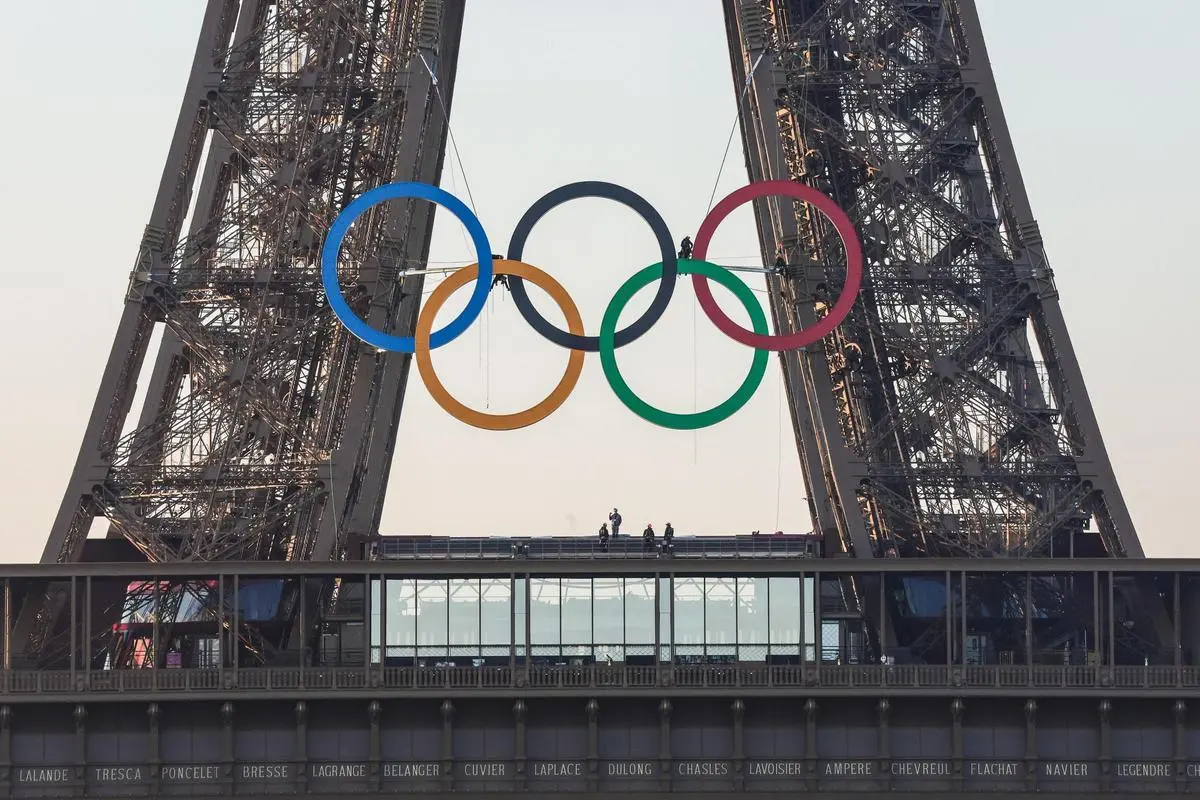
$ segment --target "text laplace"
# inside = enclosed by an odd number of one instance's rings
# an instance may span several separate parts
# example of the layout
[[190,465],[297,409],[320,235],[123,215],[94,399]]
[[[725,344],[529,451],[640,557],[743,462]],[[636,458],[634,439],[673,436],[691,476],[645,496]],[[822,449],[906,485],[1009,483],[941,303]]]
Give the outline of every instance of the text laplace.
[[583,777],[583,764],[579,762],[534,762],[530,774],[535,777]]

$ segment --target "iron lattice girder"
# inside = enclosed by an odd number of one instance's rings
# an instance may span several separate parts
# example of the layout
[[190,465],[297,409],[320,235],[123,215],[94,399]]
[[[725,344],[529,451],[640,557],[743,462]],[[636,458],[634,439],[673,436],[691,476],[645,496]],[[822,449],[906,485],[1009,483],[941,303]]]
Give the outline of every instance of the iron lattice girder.
[[[141,307],[133,325],[139,346],[123,356],[122,375],[137,375],[151,326],[164,322],[164,342],[141,424],[117,440],[131,397],[107,401],[105,433],[97,450],[107,468],[84,488],[81,506],[109,515],[114,532],[130,540],[152,560],[337,557],[343,542],[329,541],[330,552],[315,553],[318,531],[347,508],[327,508],[335,463],[370,450],[369,443],[344,441],[347,408],[374,383],[373,358],[337,323],[325,302],[318,263],[322,234],[353,195],[418,169],[411,161],[427,162],[445,119],[430,117],[429,67],[446,41],[456,48],[460,13],[443,14],[443,3],[400,0],[352,2],[213,2],[208,15],[221,17],[209,63],[201,53],[193,73],[205,73],[196,120],[182,120],[176,139],[188,142],[188,168],[184,175],[163,177],[170,208],[162,223],[149,228],[128,296]],[[419,293],[420,281],[398,281],[400,263],[373,254],[393,254],[410,229],[414,203],[397,204],[370,212],[352,230],[344,246],[348,296],[359,312],[379,323],[406,324],[391,311],[401,290]],[[53,556],[70,561],[78,551],[89,513],[75,513]],[[211,133],[188,236],[180,235],[206,131]],[[423,139],[430,124],[429,143],[416,147],[404,137]],[[370,424],[355,429],[368,438],[375,435]],[[415,236],[426,239],[429,214]]]
[[[869,557],[896,545],[903,555],[941,553],[1046,555],[1056,539],[1094,517],[1109,554],[1141,553],[1111,472],[1087,397],[1056,306],[1055,290],[1013,160],[971,1],[917,2],[910,0],[750,0],[728,5],[736,79],[755,69],[753,102],[743,112],[752,175],[794,178],[824,191],[848,211],[862,237],[866,262],[864,289],[850,317],[823,344],[784,359],[793,398],[808,398],[811,429],[795,414],[801,450],[818,452],[830,501],[825,512],[818,502],[818,527],[834,522],[850,550],[868,541]],[[776,321],[787,332],[809,325],[831,305],[844,278],[843,248],[831,228],[808,207],[781,208],[775,202],[758,207],[765,255],[783,250],[793,267],[771,282]],[[866,540],[852,533],[865,524]]]

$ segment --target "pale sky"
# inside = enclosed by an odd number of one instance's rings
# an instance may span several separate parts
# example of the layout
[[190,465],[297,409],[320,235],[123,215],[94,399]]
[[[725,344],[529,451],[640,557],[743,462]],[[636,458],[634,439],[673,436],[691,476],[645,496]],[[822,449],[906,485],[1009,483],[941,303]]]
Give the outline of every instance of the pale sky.
[[[1193,555],[1190,505],[1200,434],[1186,421],[1200,385],[1195,346],[1196,143],[1200,130],[1193,52],[1200,5],[1193,0],[979,0],[993,65],[1087,384],[1139,536],[1151,556]],[[65,488],[110,347],[133,258],[155,194],[193,52],[204,0],[63,0],[0,4],[0,94],[6,124],[0,130],[0,279],[9,307],[0,320],[0,441],[1,561],[36,561]],[[717,0],[469,0],[451,125],[463,160],[449,159],[441,185],[464,198],[464,173],[496,252],[502,250],[519,215],[542,193],[576,179],[610,180],[631,187],[659,208],[677,241],[704,217],[736,109]],[[680,534],[810,529],[775,360],[754,401],[727,422],[695,434],[658,429],[633,416],[610,392],[594,354],[573,397],[550,419],[520,432],[489,433],[464,426],[433,404],[413,369],[382,525],[384,533],[591,535],[615,504],[631,529],[672,521]],[[657,259],[651,234],[630,214],[614,204],[587,199],[557,209],[535,230],[524,258],[553,274],[572,294],[593,334],[608,300],[625,278]],[[497,295],[475,327],[434,356],[443,381],[464,403],[493,411],[513,411],[539,401],[561,375],[566,354],[528,329],[507,297]],[[648,401],[679,412],[714,404],[739,385],[751,358],[694,315],[691,288],[682,280],[665,317],[655,330],[618,353],[626,378]],[[759,249],[748,212],[726,221],[709,252],[721,263],[754,263]],[[457,222],[439,214],[430,261],[473,261]],[[721,195],[747,182],[737,139],[719,181]],[[461,301],[449,303],[438,320],[455,315]]]

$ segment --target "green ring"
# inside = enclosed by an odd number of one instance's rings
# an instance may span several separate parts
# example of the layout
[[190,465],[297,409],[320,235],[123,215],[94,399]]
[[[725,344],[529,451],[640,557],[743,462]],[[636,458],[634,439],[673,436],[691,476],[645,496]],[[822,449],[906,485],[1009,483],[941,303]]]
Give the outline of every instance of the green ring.
[[[711,426],[723,421],[738,411],[751,399],[764,378],[768,361],[768,351],[756,348],[750,371],[741,385],[727,400],[708,410],[686,414],[667,412],[651,406],[635,394],[622,377],[615,359],[615,333],[620,314],[637,291],[662,276],[662,263],[656,263],[636,273],[616,291],[605,311],[598,335],[599,352],[605,376],[614,393],[626,407],[650,423],[674,430],[694,430]],[[762,336],[769,333],[767,319],[753,291],[726,269],[706,261],[679,258],[677,271],[681,274],[700,274],[730,289],[743,304],[750,315],[754,332]]]

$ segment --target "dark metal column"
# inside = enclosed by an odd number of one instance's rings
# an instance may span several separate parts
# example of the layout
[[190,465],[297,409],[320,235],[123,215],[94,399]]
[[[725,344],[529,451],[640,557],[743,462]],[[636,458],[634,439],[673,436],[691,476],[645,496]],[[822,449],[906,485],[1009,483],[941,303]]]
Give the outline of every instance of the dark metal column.
[[1026,735],[1025,739],[1026,777],[1025,782],[1027,791],[1036,792],[1038,781],[1037,713],[1038,707],[1036,701],[1030,699],[1025,703]]
[[739,698],[734,701],[731,708],[733,727],[733,791],[742,792],[745,788],[745,758],[744,735],[744,724],[745,704],[743,700]]
[[297,701],[294,706],[295,729],[294,762],[296,771],[292,776],[292,784],[299,793],[304,794],[308,792],[309,783],[307,726],[308,720],[308,710],[305,701]]
[[232,792],[237,782],[234,764],[235,760],[235,708],[232,702],[224,702],[221,707],[220,711],[222,731],[222,781],[226,792]]
[[598,790],[600,781],[599,768],[598,720],[599,704],[595,699],[589,699],[585,706],[585,711],[587,719],[587,738],[588,792],[594,792]]
[[78,704],[74,707],[73,714],[75,737],[74,745],[75,763],[74,776],[79,785],[84,785],[87,779],[87,765],[88,761],[87,748],[87,733],[86,729],[87,709],[83,704]]
[[1173,748],[1175,783],[1175,790],[1181,794],[1187,790],[1188,781],[1187,768],[1190,758],[1188,742],[1187,720],[1188,708],[1185,700],[1177,700],[1173,706],[1174,727]]
[[515,773],[513,791],[524,791],[528,784],[526,738],[526,705],[524,700],[519,699],[513,704],[514,726],[514,735]]
[[380,727],[381,705],[378,700],[371,700],[367,706],[367,712],[369,727],[369,757],[368,772],[369,776],[368,789],[373,792],[379,791],[381,780],[381,738]]
[[442,787],[444,791],[453,791],[454,777],[453,720],[455,709],[454,704],[449,700],[444,700],[440,707],[442,718],[441,747],[442,771]]
[[661,791],[670,791],[674,773],[674,766],[672,760],[671,735],[671,716],[673,709],[671,701],[664,698],[660,703],[658,708],[660,719],[660,767],[662,774],[660,785]]
[[805,791],[815,791],[819,782],[817,738],[817,721],[818,706],[817,701],[811,698],[806,701],[804,706],[805,714],[805,754],[806,768]]
[[1112,758],[1111,703],[1109,699],[1104,699],[1098,704],[1100,743],[1100,757],[1101,785],[1102,791],[1107,792],[1111,791],[1112,781]]
[[890,702],[885,698],[880,698],[877,703],[877,739],[878,757],[876,764],[883,782],[890,788],[892,784],[890,769],[891,761],[889,715],[890,717]]
[[10,797],[15,778],[13,774],[12,749],[12,707],[4,704],[0,709],[0,796]]
[[149,760],[149,771],[150,775],[149,788],[151,796],[158,796],[161,790],[162,776],[161,733],[160,725],[161,717],[161,709],[157,703],[150,703],[147,708]]
[[964,746],[963,725],[964,701],[960,698],[956,698],[951,702],[952,734],[952,753],[954,777],[953,791],[960,794],[964,789]]

